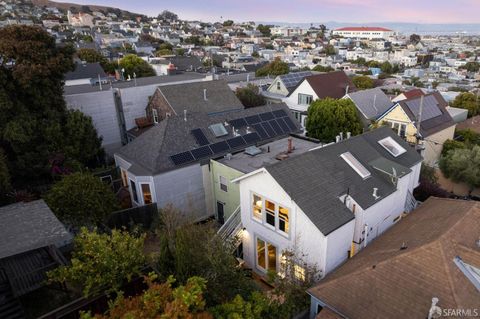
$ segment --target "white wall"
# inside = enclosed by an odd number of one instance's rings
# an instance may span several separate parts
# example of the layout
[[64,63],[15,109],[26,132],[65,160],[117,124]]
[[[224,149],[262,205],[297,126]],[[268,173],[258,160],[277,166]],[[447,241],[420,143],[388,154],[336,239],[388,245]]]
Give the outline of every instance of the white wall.
[[283,100],[291,110],[296,111],[304,112],[308,110],[309,105],[299,105],[298,102],[298,95],[299,93],[303,94],[310,95],[313,97],[313,101],[317,99],[318,99],[318,97],[315,92],[310,85],[307,80],[303,80],[303,81],[295,90],[291,95]]

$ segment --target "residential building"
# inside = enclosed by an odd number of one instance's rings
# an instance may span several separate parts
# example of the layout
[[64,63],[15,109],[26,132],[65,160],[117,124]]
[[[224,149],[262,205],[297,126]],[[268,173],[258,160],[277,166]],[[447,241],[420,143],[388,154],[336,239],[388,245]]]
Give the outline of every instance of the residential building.
[[377,88],[372,89],[362,90],[348,93],[343,97],[350,99],[355,105],[358,111],[361,120],[365,129],[369,127],[375,120],[394,104],[385,93],[381,89]]
[[394,31],[386,28],[380,27],[344,27],[333,30],[332,34],[335,35],[342,36],[347,38],[368,39],[387,39],[395,35]]
[[167,117],[152,127],[115,153],[115,162],[120,169],[124,187],[128,187],[134,207],[135,206],[156,202],[159,208],[172,204],[194,221],[203,219],[216,214],[213,204],[209,162],[211,158],[220,158],[226,155],[244,151],[246,147],[263,144],[299,131],[298,127],[290,116],[287,107],[283,104],[273,104],[271,105],[210,115],[204,112],[187,112]]
[[435,92],[422,96],[398,101],[378,118],[379,124],[386,124],[390,127],[400,136],[413,145],[417,144],[424,158],[424,162],[431,167],[437,165],[440,157],[444,142],[449,139],[453,139],[456,125],[446,108],[447,104],[439,92]]
[[94,63],[87,63],[81,62],[75,64],[75,68],[74,71],[70,71],[65,74],[65,86],[84,85],[91,85],[95,84],[98,85],[101,81],[102,85],[108,83],[108,78],[101,66],[98,62]]
[[289,107],[297,120],[301,123],[302,127],[305,127],[308,108],[313,101],[329,97],[337,99],[341,98],[350,92],[357,90],[350,78],[342,71],[334,71],[336,72],[323,73],[304,77],[290,92],[288,96],[283,100]]
[[480,296],[480,256],[478,232],[480,228],[480,206],[478,202],[438,198],[430,197],[426,202],[399,222],[360,253],[329,275],[316,286],[307,291],[311,296],[310,318],[356,318],[360,319],[381,318],[401,319],[406,318],[434,318],[455,316],[451,311],[466,311],[462,316],[475,317],[474,311],[478,311]]
[[314,73],[310,71],[303,71],[299,72],[295,72],[287,74],[277,76],[267,90],[262,92],[266,99],[273,102],[281,102],[282,99],[290,94],[292,91],[304,77],[313,75]]
[[[413,189],[418,186],[421,162],[421,157],[416,151],[389,129],[384,127],[362,134],[332,145],[314,149],[294,157],[257,169],[232,181],[240,184],[240,205],[244,259],[247,264],[260,274],[266,275],[268,271],[279,272],[283,250],[294,249],[305,257],[308,264],[317,266],[323,277],[371,242],[400,219],[403,213],[412,210],[415,205],[412,195]],[[297,265],[301,274],[303,265]]]

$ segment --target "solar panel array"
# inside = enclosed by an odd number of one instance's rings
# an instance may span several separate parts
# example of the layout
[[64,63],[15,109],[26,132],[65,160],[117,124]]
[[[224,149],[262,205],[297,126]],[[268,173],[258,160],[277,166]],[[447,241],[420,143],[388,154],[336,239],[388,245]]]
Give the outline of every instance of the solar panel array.
[[284,75],[279,76],[286,87],[286,88],[290,88],[296,86],[304,77],[312,75],[313,73],[309,71],[305,71],[303,72],[299,72],[291,73]]
[[201,129],[196,129],[191,131],[200,147],[170,156],[173,163],[177,166],[193,162],[199,160],[216,156],[221,156],[229,152],[237,151],[252,145],[254,145],[258,142],[295,132],[298,128],[284,109],[271,112],[267,112],[242,118],[232,120],[228,122],[236,129],[248,126],[255,130],[241,136],[237,136],[210,144],[207,138]]
[[[433,95],[429,95],[424,97],[422,113],[422,121],[425,121],[441,115],[443,115],[438,105],[438,101],[436,99]],[[420,107],[420,103],[421,99],[420,98],[406,102],[405,103],[413,114],[418,118]]]

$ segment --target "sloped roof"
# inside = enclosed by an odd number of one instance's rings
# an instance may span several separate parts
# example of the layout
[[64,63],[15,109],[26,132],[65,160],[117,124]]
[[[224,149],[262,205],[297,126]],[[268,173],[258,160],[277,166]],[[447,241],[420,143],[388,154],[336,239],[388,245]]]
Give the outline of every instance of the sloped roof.
[[374,120],[383,113],[391,107],[393,103],[388,97],[381,89],[377,88],[362,90],[355,92],[349,93],[348,95],[353,102],[364,117],[369,120]]
[[43,200],[38,200],[30,202],[22,202],[0,207],[0,259],[6,257],[14,255],[41,247],[52,245],[60,246],[64,245],[72,240],[72,235],[67,231],[62,223],[57,218]]
[[[133,165],[128,169],[136,175],[143,176],[151,176],[166,171],[172,170],[178,168],[171,160],[169,156],[194,149],[199,147],[195,138],[191,133],[192,129],[200,128],[211,143],[215,143],[220,141],[224,141],[233,137],[231,126],[227,128],[228,134],[221,137],[217,137],[212,133],[208,127],[213,124],[221,123],[261,113],[279,110],[284,110],[299,131],[298,122],[294,120],[288,108],[285,104],[281,103],[235,111],[210,116],[202,112],[187,112],[187,121],[185,121],[183,115],[168,117],[120,149],[115,155],[119,156]],[[246,133],[244,128],[240,128],[239,132],[242,136]],[[278,135],[279,139],[289,134]]]
[[[479,202],[436,198],[430,197],[427,201],[355,256],[334,272],[329,275],[317,286],[309,289],[309,293],[347,317],[360,319],[365,318],[427,318],[433,296],[439,298],[438,306],[443,309],[474,309],[479,307],[480,293],[454,263],[453,259],[458,255],[467,263],[480,268],[480,251],[476,243],[480,226],[480,206]],[[399,249],[405,244],[407,249]]]
[[107,76],[104,71],[98,62],[96,63],[76,63],[74,71],[67,72],[65,75],[65,80],[91,79],[100,77],[103,78]]
[[[206,81],[187,83],[168,85],[162,86],[157,88],[165,98],[176,114],[183,115],[184,109],[188,112],[203,112],[209,114],[224,112],[234,110],[243,109],[244,107],[233,91],[229,87],[226,81],[222,80],[215,80],[213,81]],[[204,99],[204,90],[206,90],[206,99]]]
[[315,92],[319,99],[322,99],[328,97],[338,99],[343,97],[347,92],[347,86],[348,88],[348,92],[352,92],[356,91],[356,87],[351,80],[345,73],[344,71],[337,71],[331,72],[307,76],[300,81],[295,89],[293,89],[289,95],[293,94],[298,87],[306,80]]
[[[378,188],[378,193],[381,199],[393,193],[396,189],[392,183],[389,176],[374,168],[378,159],[386,159],[397,164],[395,168],[402,167],[404,173],[410,172],[410,167],[421,161],[420,155],[404,141],[399,138],[391,129],[383,127],[329,146],[308,152],[265,168],[325,236],[355,218],[353,214],[338,198],[347,193],[365,210],[379,201],[372,196],[373,188]],[[371,173],[370,177],[364,179],[339,156],[348,151]],[[389,136],[408,151],[395,158],[380,145],[377,141]],[[389,163],[384,161],[385,166]],[[388,171],[392,172],[391,167]]]

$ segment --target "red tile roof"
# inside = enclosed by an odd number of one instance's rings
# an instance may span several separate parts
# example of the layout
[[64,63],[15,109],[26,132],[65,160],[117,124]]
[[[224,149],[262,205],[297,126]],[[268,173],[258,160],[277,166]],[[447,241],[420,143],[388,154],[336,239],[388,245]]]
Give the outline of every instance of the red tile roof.
[[393,30],[381,27],[342,27],[344,28],[340,28],[333,30],[336,31],[379,31],[390,32]]

